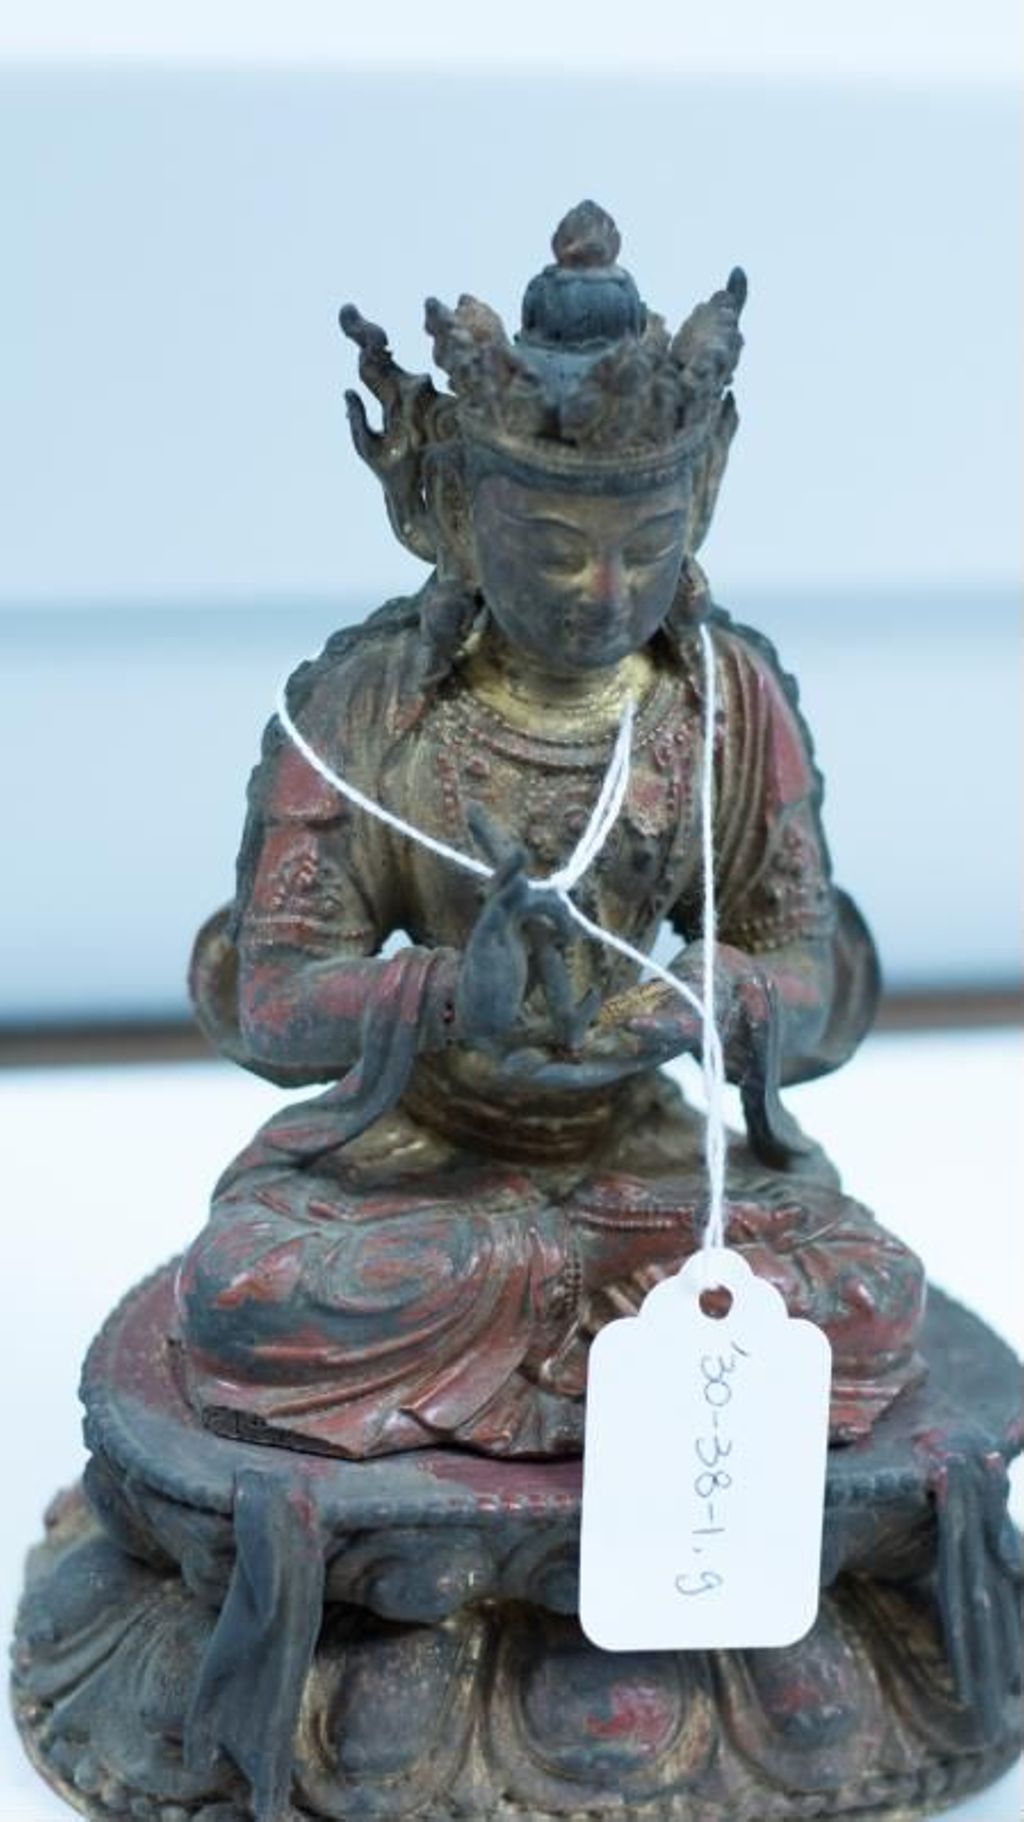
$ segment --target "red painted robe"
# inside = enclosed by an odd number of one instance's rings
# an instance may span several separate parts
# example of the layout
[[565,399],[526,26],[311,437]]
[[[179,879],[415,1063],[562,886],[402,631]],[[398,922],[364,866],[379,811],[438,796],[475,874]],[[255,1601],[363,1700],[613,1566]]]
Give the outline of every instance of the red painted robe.
[[[199,948],[199,1011],[228,1051],[246,1061],[247,1030],[276,1033],[283,1056],[308,1014],[279,987],[291,964],[317,964],[333,1051],[305,1079],[369,1071],[366,1008],[411,1050],[402,1097],[353,1135],[345,1085],[276,1115],[228,1170],[179,1276],[180,1356],[187,1392],[209,1423],[228,1432],[360,1456],[451,1441],[499,1454],[560,1454],[581,1447],[586,1348],[592,1334],[695,1248],[704,1192],[701,1125],[670,1080],[655,1070],[608,1087],[542,1088],[508,1072],[500,1057],[459,1044],[416,1052],[419,1015],[438,954],[463,949],[482,905],[483,885],[352,808],[277,731],[255,773],[235,907]],[[458,667],[426,703],[415,691],[416,627],[387,620],[329,650],[303,677],[298,721],[315,751],[376,801],[467,852],[466,802],[479,800],[527,847],[533,873],[546,874],[566,858],[584,825],[608,761],[612,735],[593,746],[522,732],[473,693]],[[716,845],[720,940],[764,962],[803,943],[833,947],[835,995],[813,1054],[785,1059],[788,1080],[836,1065],[861,1034],[869,942],[831,882],[819,817],[820,790],[802,725],[769,648],[723,623],[715,626],[721,709],[716,762]],[[923,1289],[919,1263],[845,1194],[819,1151],[788,1172],[769,1170],[736,1138],[729,1162],[730,1238],[782,1292],[793,1314],[808,1314],[829,1332],[835,1352],[833,1435],[860,1434],[910,1377]],[[662,651],[636,720],[628,796],[614,832],[575,896],[588,915],[647,950],[667,918],[687,937],[700,934],[700,666],[694,653]],[[575,988],[613,995],[636,978],[629,962],[583,937],[569,951]],[[386,960],[379,951],[398,929],[412,945]]]

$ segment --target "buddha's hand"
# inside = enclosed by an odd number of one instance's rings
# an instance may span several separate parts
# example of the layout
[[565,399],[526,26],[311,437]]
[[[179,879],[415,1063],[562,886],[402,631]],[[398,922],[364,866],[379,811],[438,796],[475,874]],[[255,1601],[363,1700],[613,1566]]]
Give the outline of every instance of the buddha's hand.
[[459,1040],[484,1047],[499,1045],[522,1023],[524,1002],[532,968],[543,987],[556,1037],[568,1045],[576,1043],[597,1007],[596,996],[575,1004],[563,952],[571,932],[571,916],[557,893],[534,887],[526,873],[526,850],[509,838],[478,805],[471,805],[467,817],[472,833],[494,868],[487,895],[464,952],[455,991],[453,1033]]
[[[511,1071],[553,1085],[611,1082],[663,1064],[683,1054],[701,1055],[704,1025],[699,1007],[703,990],[703,948],[692,943],[670,966],[694,998],[687,998],[660,979],[636,985],[606,999],[572,1057],[553,1057],[539,1049],[517,1051],[506,1060]],[[750,957],[726,944],[716,946],[715,1010],[728,1079],[739,1082],[747,1077],[751,1056],[760,1051],[759,1035],[769,1027],[772,1017],[771,995],[763,977]]]
[[[695,941],[678,954],[670,964],[670,970],[688,991],[688,998],[660,979],[634,986],[606,1002],[596,1028],[616,1037],[626,1051],[649,1063],[660,1063],[682,1054],[700,1055],[703,1049],[704,943]],[[773,1018],[771,995],[764,976],[751,956],[727,944],[717,944],[715,952],[714,989],[714,1014],[729,1080],[739,1081],[746,1073],[751,1047],[758,1048],[759,1037]]]

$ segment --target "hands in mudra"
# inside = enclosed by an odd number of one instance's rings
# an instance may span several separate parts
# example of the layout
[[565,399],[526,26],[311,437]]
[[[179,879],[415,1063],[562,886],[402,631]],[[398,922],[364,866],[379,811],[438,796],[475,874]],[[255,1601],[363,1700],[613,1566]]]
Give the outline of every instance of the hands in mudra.
[[[702,1046],[702,1019],[695,1007],[661,980],[634,985],[603,1000],[596,989],[576,1000],[565,954],[567,943],[580,935],[560,894],[537,886],[528,877],[526,852],[477,804],[467,816],[473,835],[495,870],[488,894],[458,967],[453,1035],[461,1041],[502,1052],[505,1071],[549,1084],[600,1083],[660,1065],[681,1054],[699,1054]],[[736,949],[721,944],[716,954],[716,1015],[732,1078],[741,1079],[754,1034],[770,1025],[773,1014],[770,994],[751,960]],[[673,971],[699,996],[702,984],[702,945],[696,942],[681,952]],[[541,986],[547,1014],[542,1020],[525,1013],[525,1000],[533,980]]]
[[573,929],[573,920],[562,897],[556,891],[533,885],[528,875],[526,850],[506,834],[479,804],[472,805],[468,812],[469,828],[495,870],[486,899],[463,954],[455,993],[456,1029],[463,1041],[504,1049],[518,1026],[520,1039],[525,1036],[523,1025],[524,1002],[534,977],[542,988],[550,1021],[549,1042],[561,1049],[576,1051],[600,1004],[600,995],[593,990],[576,1001],[564,951]]

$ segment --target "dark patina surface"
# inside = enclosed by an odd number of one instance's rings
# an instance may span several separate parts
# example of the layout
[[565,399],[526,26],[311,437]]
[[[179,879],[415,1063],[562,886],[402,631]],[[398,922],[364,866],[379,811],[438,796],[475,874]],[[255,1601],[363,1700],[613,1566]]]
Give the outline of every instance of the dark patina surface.
[[[698,563],[737,420],[731,389],[747,282],[738,270],[671,335],[619,264],[615,224],[586,202],[555,231],[554,261],[528,285],[517,337],[475,298],[426,310],[444,390],[396,365],[383,332],[347,306],[341,317],[383,418],[379,431],[349,394],[354,443],[381,483],[395,535],[431,568],[424,588],[338,635],[288,682],[288,715],[318,758],[377,803],[494,871],[471,877],[354,806],[273,718],[251,784],[234,899],[200,931],[190,976],[199,1022],[224,1054],[278,1083],[322,1090],[270,1119],[219,1180],[206,1224],[180,1260],[129,1295],[92,1348],[82,1384],[90,1459],[82,1487],[56,1502],[30,1568],[15,1649],[15,1705],[29,1750],[46,1776],[91,1815],[168,1822],[392,1822],[393,1818],[643,1817],[690,1822],[925,1815],[996,1774],[1020,1746],[1019,1545],[1006,1513],[1006,1465],[1021,1443],[1016,1363],[973,1317],[925,1289],[921,1263],[858,1202],[782,1103],[781,1091],[844,1063],[869,1027],[879,987],[874,944],[854,904],[834,883],[821,820],[822,787],[794,685],[766,640],[716,607]],[[821,1611],[811,1634],[789,1650],[612,1654],[588,1644],[576,1620],[580,1464],[589,1343],[699,1246],[707,1206],[702,1123],[660,1065],[701,1048],[701,1019],[677,992],[575,926],[546,880],[571,854],[597,797],[628,699],[635,709],[628,788],[614,827],[573,894],[585,915],[646,954],[666,927],[681,943],[670,966],[685,983],[701,985],[703,628],[715,659],[716,1016],[746,1130],[731,1139],[726,1187],[729,1242],[832,1342],[834,1368]]]

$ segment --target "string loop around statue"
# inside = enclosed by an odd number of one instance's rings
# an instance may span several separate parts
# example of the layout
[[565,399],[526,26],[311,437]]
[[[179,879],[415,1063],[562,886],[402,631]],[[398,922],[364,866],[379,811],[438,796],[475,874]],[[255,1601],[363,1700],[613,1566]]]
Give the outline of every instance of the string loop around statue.
[[[701,1065],[706,1101],[705,1140],[708,1210],[702,1237],[702,1250],[722,1248],[725,1240],[725,1178],[727,1139],[724,1105],[725,1075],[723,1050],[715,1012],[715,956],[717,929],[714,852],[714,758],[717,705],[717,672],[713,642],[707,625],[700,625],[704,678],[700,811],[702,870],[702,995],[632,943],[589,918],[571,897],[572,890],[599,856],[621,812],[629,784],[635,705],[631,696],[626,699],[606,773],[586,826],[567,861],[550,875],[525,881],[531,890],[554,892],[582,933],[628,959],[677,993],[702,1019]],[[314,771],[349,802],[409,841],[476,877],[493,878],[494,867],[418,827],[374,800],[330,766],[300,732],[288,708],[286,681],[279,690],[275,711],[284,732]]]

